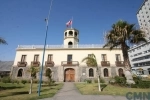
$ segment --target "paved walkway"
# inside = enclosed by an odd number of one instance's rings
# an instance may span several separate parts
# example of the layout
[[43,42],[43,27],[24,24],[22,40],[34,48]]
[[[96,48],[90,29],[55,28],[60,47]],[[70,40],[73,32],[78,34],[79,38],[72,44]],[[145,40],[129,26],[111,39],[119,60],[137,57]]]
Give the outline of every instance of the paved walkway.
[[50,98],[40,99],[43,100],[127,100],[126,97],[118,96],[111,96],[107,95],[109,96],[103,95],[81,95],[75,86],[74,83],[70,82],[65,82],[63,87],[54,97]]

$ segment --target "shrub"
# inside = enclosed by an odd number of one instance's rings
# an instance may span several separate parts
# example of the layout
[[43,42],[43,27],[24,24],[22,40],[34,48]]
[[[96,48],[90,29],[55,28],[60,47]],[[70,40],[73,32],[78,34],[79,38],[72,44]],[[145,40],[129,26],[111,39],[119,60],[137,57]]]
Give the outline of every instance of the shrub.
[[22,85],[23,84],[26,84],[27,82],[27,80],[21,80]]
[[[105,80],[102,78],[100,78],[100,83],[105,83]],[[98,83],[98,79],[96,79],[95,78],[94,83]]]
[[33,80],[33,83],[38,83],[40,81],[37,80]]
[[2,80],[3,83],[11,83],[11,81],[10,77],[3,77]]
[[126,84],[126,78],[124,77],[115,76],[114,78],[115,80],[115,84],[117,84],[121,86],[127,85]]
[[88,79],[90,80],[86,80],[87,83],[92,83],[92,80]]

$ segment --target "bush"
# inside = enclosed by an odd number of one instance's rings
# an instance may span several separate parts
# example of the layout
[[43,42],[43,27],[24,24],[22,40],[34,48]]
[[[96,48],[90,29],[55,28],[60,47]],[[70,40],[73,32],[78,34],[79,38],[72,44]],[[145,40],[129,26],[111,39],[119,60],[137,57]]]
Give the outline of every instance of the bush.
[[23,84],[26,84],[27,82],[27,80],[21,80],[22,85]]
[[40,81],[37,80],[33,80],[33,83],[38,83]]
[[115,76],[114,78],[115,80],[115,84],[117,84],[121,86],[127,85],[126,84],[126,78],[124,77]]
[[87,83],[92,83],[92,80],[88,79],[90,80],[86,80]]
[[11,81],[10,77],[3,77],[2,80],[3,83],[11,83]]
[[[105,83],[105,80],[102,78],[100,78],[100,83]],[[95,78],[94,83],[98,83],[98,79],[96,79]]]

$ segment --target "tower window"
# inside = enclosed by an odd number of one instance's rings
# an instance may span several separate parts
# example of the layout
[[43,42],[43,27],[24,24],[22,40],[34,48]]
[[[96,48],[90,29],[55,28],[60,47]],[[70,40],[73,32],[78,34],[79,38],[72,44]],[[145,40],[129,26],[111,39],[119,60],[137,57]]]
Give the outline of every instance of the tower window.
[[75,37],[77,37],[77,32],[75,32]]
[[67,32],[65,32],[65,36],[67,36]]
[[73,36],[73,32],[71,31],[69,31],[69,36]]
[[72,42],[69,42],[68,45],[69,48],[72,48],[73,44]]

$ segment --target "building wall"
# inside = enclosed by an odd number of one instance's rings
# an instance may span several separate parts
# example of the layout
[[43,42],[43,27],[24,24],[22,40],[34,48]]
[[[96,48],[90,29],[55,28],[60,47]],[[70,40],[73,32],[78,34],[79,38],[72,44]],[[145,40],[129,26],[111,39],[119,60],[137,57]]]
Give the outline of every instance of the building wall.
[[138,23],[139,23],[141,29],[142,29],[146,32],[147,38],[148,39],[150,39],[150,27],[149,29],[150,25],[150,0],[145,0],[138,11],[137,14]]
[[[144,70],[144,74],[149,75],[149,70],[148,70],[150,67],[150,63],[149,65],[147,64],[148,65],[144,64],[150,61],[150,58],[149,59],[148,56],[150,57],[150,42],[149,40],[148,43],[144,43],[140,45],[136,46],[132,48],[128,51],[130,63],[133,70],[138,70],[136,69],[142,68]],[[142,59],[138,59],[141,58],[142,57]]]
[[[55,66],[61,66],[61,62],[63,61],[67,61],[67,56],[68,54],[72,54],[72,61],[78,61],[80,64],[80,66],[86,66],[86,64],[85,63],[81,63],[82,59],[88,56],[88,54],[90,54],[94,53],[96,56],[99,67],[100,66],[102,65],[100,64],[102,60],[101,55],[102,54],[107,54],[107,61],[110,61],[110,64],[113,66],[115,66],[115,60],[116,62],[115,54],[120,54],[121,56],[121,61],[123,61],[122,52],[121,50],[113,50],[111,51],[108,49],[109,50],[99,49],[92,50],[92,49],[87,50],[77,49],[72,50],[68,49],[62,49],[60,50],[46,50],[45,55],[45,56],[44,60],[47,61],[48,54],[53,54],[53,60],[55,64]],[[18,61],[22,61],[21,60],[22,55],[27,55],[26,60],[26,61],[28,65],[26,66],[30,66],[31,62],[32,60],[33,62],[34,56],[35,54],[39,54],[39,61],[42,63],[43,50],[42,49],[40,50],[31,49],[29,50],[20,50],[16,51],[16,55],[15,59],[14,64],[13,66],[17,66]]]
[[[118,70],[120,68],[122,68],[124,71],[124,67],[116,67],[115,62],[116,61],[115,54],[120,54],[121,56],[121,61],[123,61],[122,52],[120,49],[113,50],[111,51],[108,49],[104,49],[100,48],[102,49],[56,49],[46,50],[45,55],[45,62],[47,59],[48,54],[53,54],[53,60],[55,64],[54,67],[47,67],[51,69],[53,73],[52,76],[53,80],[61,82],[65,81],[64,80],[65,69],[69,68],[73,68],[75,71],[75,81],[78,82],[82,82],[88,79],[93,80],[93,81],[97,79],[97,72],[96,67],[92,67],[88,67],[85,62],[81,63],[82,59],[88,56],[88,54],[90,54],[94,53],[96,56],[98,64],[100,76],[104,78],[108,82],[109,79],[114,76],[119,75]],[[20,49],[16,51],[16,55],[12,70],[12,78],[15,79],[29,79],[31,74],[26,71],[30,68],[31,61],[33,61],[34,57],[35,54],[39,54],[39,61],[42,62],[42,58],[43,50],[41,49],[29,49],[31,50],[24,49]],[[79,66],[62,66],[61,63],[63,61],[67,61],[67,55],[72,53],[73,57],[72,61],[77,61],[79,62]],[[107,54],[107,61],[111,61],[110,62],[111,65],[108,67],[101,66],[101,60],[102,62],[101,54]],[[17,64],[21,59],[22,55],[27,55],[26,60],[27,64],[28,63],[27,67],[18,67]],[[89,69],[92,68],[94,71],[94,75],[93,77],[89,77]],[[23,69],[23,76],[21,77],[17,77],[19,69]],[[104,77],[104,69],[107,68],[108,70],[108,77]],[[46,80],[45,73],[45,65],[44,67],[43,76],[43,80]],[[37,73],[37,79],[39,79],[39,73]]]

